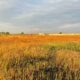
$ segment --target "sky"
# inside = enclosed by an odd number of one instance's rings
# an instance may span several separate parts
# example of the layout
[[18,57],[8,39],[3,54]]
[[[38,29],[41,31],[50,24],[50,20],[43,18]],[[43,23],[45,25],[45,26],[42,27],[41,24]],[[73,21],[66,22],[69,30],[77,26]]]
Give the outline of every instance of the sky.
[[8,32],[6,31],[13,33],[18,33],[22,32],[29,33],[56,33],[60,32],[69,33],[79,33],[80,31],[80,0],[0,0],[0,32]]

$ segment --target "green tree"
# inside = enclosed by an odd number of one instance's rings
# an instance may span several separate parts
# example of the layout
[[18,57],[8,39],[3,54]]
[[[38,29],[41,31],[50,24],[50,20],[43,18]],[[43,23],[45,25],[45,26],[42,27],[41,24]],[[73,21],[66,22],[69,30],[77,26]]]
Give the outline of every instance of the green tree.
[[59,32],[59,34],[62,34],[62,32]]
[[22,35],[25,33],[23,32],[19,33]]
[[11,33],[7,32],[4,34],[8,35]]

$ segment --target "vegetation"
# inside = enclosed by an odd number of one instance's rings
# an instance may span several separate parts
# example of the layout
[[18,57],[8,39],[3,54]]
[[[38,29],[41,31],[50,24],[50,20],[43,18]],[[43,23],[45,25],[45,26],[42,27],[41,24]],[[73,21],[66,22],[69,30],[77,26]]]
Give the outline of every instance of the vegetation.
[[9,32],[0,32],[0,35],[9,35],[11,33]]
[[78,36],[68,36],[64,35],[58,36],[52,36],[44,35],[46,36],[30,35],[9,35],[7,36],[0,36],[0,80],[80,80],[80,37]]
[[59,34],[62,34],[62,32],[59,32]]
[[25,33],[23,32],[19,33],[22,35]]

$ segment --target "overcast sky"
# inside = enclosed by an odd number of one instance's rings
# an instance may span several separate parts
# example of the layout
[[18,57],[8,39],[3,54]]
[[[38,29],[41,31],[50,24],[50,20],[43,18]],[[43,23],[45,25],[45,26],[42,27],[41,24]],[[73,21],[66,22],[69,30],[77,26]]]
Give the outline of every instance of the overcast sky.
[[0,29],[1,33],[3,31],[8,31],[14,33],[22,32],[29,33],[46,32],[44,33],[61,32],[67,32],[72,33],[74,32],[79,33],[80,31],[80,0],[0,0]]

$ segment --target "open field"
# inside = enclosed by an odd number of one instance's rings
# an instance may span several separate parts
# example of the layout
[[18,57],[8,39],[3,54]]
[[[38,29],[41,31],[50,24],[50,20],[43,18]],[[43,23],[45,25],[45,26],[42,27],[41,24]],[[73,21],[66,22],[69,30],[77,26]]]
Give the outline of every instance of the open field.
[[80,80],[80,35],[5,35],[1,36],[0,37],[0,80]]

